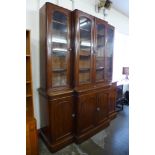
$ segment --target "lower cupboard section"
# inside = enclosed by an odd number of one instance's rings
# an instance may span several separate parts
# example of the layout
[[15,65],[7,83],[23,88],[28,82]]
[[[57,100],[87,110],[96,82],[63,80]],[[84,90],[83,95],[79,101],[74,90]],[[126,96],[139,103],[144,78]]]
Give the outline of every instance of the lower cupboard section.
[[[109,87],[106,89],[99,89],[80,92],[80,91],[73,92],[66,95],[62,94],[55,95],[51,96],[45,96],[40,93],[41,123],[41,127],[40,134],[43,139],[51,152],[55,152],[69,144],[73,142],[80,143],[89,138],[109,125],[111,119],[112,119],[111,115],[113,115],[113,119],[116,115],[114,108],[115,103],[114,90]],[[112,89],[113,93],[111,94]]]

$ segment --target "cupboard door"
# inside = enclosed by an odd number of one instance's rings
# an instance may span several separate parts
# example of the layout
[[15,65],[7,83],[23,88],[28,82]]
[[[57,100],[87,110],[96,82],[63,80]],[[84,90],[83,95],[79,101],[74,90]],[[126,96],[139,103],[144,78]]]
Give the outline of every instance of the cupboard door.
[[107,31],[107,37],[106,52],[106,59],[105,57],[106,61],[106,78],[108,82],[111,82],[112,80],[113,64],[113,50],[114,36],[114,27],[113,27],[109,25],[108,24]]
[[67,97],[69,98],[60,99],[56,100],[51,103],[52,109],[51,113],[52,117],[51,116],[52,121],[51,124],[52,124],[51,128],[52,126],[51,136],[53,137],[54,141],[58,141],[64,139],[68,137],[73,136],[73,131],[74,123],[73,125],[75,115],[74,112],[73,101],[72,97]]
[[104,91],[97,94],[97,99],[98,101],[96,110],[97,112],[97,122],[95,123],[100,124],[104,123],[104,122],[108,117],[108,112],[109,98],[109,93],[106,91]]
[[95,119],[96,111],[96,95],[94,94],[91,94],[87,95],[81,96],[80,95],[79,100],[77,107],[77,131],[79,133],[77,134],[86,132],[94,128],[95,126],[95,121],[96,117]]
[[95,26],[95,41],[94,52],[95,58],[94,56],[95,62],[94,70],[95,74],[95,82],[103,82],[105,77],[105,44],[106,28],[106,22],[102,21],[103,20],[96,19]]
[[71,53],[70,42],[71,31],[70,22],[71,18],[70,17],[70,12],[59,8],[59,9],[54,7],[48,10],[48,32],[47,30],[48,36],[47,42],[48,44],[48,71],[49,77],[48,75],[49,81],[49,85],[53,87],[51,88],[65,87],[69,87],[70,85],[70,57]]
[[75,29],[74,33],[75,39],[74,48],[76,53],[75,54],[75,71],[76,69],[75,76],[75,80],[76,86],[86,85],[90,85],[92,82],[92,75],[93,57],[93,41],[94,23],[94,17],[92,16],[77,10],[75,11],[74,11]]

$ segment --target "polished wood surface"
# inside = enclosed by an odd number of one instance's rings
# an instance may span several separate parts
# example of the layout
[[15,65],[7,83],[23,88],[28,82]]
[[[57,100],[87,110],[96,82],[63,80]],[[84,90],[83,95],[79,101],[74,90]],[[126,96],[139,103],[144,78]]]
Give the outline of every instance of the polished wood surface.
[[31,118],[32,119],[28,118],[30,119],[27,119],[26,124],[26,155],[37,155],[39,154],[38,141],[38,136],[36,128],[36,120]]
[[34,118],[33,101],[32,83],[32,79],[31,62],[31,56],[30,35],[30,31],[28,30],[26,30],[26,155],[38,155],[38,137],[36,127],[36,120]]
[[108,109],[109,113],[109,118],[112,119],[116,117],[116,95],[117,97],[116,92],[117,94],[116,89],[116,83],[117,82],[113,83],[110,89],[110,93],[109,96],[110,94],[109,99],[109,111]]
[[26,117],[29,118],[27,117],[33,118],[34,114],[33,105],[33,99],[32,84],[32,78],[31,63],[31,53],[30,46],[31,48],[30,43],[30,31],[28,30],[26,30]]
[[[80,143],[89,138],[101,130],[108,126],[112,117],[116,116],[115,109],[115,94],[114,90],[115,85],[111,83],[112,76],[113,40],[113,31],[108,31],[109,26],[107,22],[88,14],[78,10],[71,11],[47,2],[40,10],[40,86],[39,90],[40,106],[40,121],[41,125],[40,134],[50,151],[55,152],[73,142]],[[105,48],[110,48],[110,55],[107,49]],[[107,46],[106,44],[107,38],[109,41]]]

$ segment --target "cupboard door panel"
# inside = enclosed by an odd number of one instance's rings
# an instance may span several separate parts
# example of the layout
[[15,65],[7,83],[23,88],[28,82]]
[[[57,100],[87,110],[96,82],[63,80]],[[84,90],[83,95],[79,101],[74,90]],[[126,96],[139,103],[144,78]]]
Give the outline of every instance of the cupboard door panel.
[[79,97],[79,98],[77,114],[77,129],[78,133],[83,133],[90,130],[91,129],[95,127],[95,122],[96,106],[96,98],[95,94],[88,94],[90,95],[86,95]]
[[104,92],[99,93],[97,94],[98,102],[96,110],[97,110],[97,122],[95,123],[99,124],[103,123],[108,117],[108,111],[109,97],[109,93],[104,91]]
[[65,137],[70,136],[73,134],[73,126],[74,116],[73,118],[74,111],[73,102],[71,97],[68,98],[62,99],[60,99],[56,100],[51,103],[52,109],[52,114],[51,112],[52,118],[52,136],[54,136],[55,141],[57,141],[63,138],[67,138]]

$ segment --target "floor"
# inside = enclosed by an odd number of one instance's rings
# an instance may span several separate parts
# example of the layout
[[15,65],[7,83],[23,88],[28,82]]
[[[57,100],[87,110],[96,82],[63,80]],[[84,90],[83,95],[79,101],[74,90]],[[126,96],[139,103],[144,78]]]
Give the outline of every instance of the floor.
[[129,153],[129,108],[128,106],[124,106],[124,110],[119,112],[118,113],[117,117],[112,121],[111,120],[110,126],[105,129],[97,134],[86,141],[79,145],[78,145],[74,143],[70,145],[55,153],[50,153],[45,145],[42,141],[41,138],[39,142],[40,148],[40,155],[128,155]]

